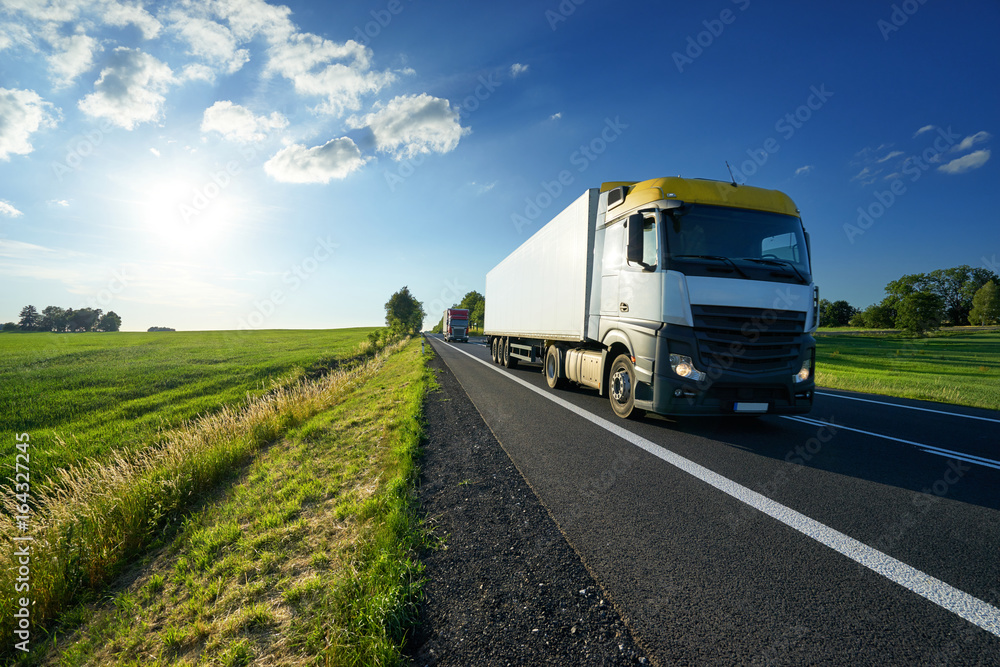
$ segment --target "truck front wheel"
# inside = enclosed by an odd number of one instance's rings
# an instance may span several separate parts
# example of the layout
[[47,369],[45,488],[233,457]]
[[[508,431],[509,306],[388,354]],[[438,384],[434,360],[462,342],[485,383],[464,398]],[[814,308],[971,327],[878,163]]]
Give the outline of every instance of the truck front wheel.
[[560,388],[566,383],[562,375],[562,356],[561,352],[556,345],[550,345],[546,352],[544,364],[544,369],[547,385],[552,389]]
[[632,416],[638,416],[642,413],[634,408],[634,392],[636,384],[636,376],[634,367],[629,356],[623,354],[616,358],[610,370],[609,385],[609,397],[612,408],[616,415],[622,418],[628,418]]

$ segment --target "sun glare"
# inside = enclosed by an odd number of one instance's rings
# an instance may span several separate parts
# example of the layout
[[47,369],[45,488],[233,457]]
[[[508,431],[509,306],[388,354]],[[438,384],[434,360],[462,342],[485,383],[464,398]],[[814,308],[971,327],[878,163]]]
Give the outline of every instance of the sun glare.
[[143,228],[152,236],[172,249],[194,251],[212,246],[223,238],[233,226],[237,218],[237,206],[234,195],[214,181],[199,184],[185,178],[166,178],[147,185],[137,202],[138,212]]

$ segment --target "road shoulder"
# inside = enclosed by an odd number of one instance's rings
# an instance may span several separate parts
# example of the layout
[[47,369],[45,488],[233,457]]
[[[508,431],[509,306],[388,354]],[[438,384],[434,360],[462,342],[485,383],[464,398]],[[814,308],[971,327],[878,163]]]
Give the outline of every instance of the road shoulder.
[[415,665],[520,664],[648,664],[619,616],[497,441],[447,366],[436,356],[430,362],[441,388],[425,397],[426,433],[418,494],[423,517],[441,540],[441,545],[420,555],[426,569],[425,599],[419,624],[408,650]]

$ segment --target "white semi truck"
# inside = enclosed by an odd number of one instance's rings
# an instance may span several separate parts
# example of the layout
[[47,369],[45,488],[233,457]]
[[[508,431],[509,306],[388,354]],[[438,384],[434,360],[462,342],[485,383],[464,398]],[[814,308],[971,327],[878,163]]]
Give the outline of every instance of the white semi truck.
[[588,190],[487,274],[484,329],[494,362],[513,368],[521,361],[540,362],[549,387],[555,388],[568,381],[594,388],[608,397],[615,413],[624,419],[647,411],[667,415],[808,414],[813,402],[818,293],[811,276],[809,240],[792,199],[781,192],[702,179],[663,178],[638,182],[613,182]]

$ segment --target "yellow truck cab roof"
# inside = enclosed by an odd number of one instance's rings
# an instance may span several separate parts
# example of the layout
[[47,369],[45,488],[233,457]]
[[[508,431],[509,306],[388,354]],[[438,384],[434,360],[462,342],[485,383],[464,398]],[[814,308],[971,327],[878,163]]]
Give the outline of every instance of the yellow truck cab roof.
[[602,183],[601,193],[623,186],[628,188],[624,204],[625,209],[630,209],[657,201],[674,199],[685,202],[779,213],[798,217],[799,211],[790,197],[780,191],[760,188],[707,179],[691,179],[676,177],[668,177],[636,182],[623,181]]

